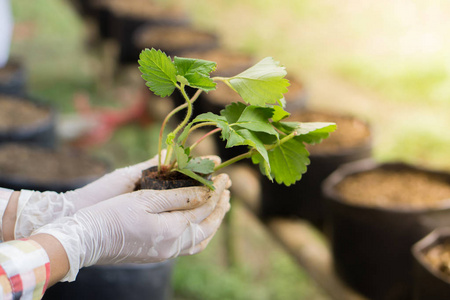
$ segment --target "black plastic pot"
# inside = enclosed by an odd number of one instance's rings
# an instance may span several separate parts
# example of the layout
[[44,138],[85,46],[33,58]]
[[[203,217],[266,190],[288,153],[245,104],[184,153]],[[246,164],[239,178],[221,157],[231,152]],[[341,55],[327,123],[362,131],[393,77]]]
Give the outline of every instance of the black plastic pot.
[[21,126],[15,126],[4,130],[0,130],[0,144],[12,142],[20,142],[39,145],[37,146],[53,147],[56,143],[56,136],[55,132],[56,128],[56,114],[53,108],[47,105],[42,104],[42,102],[32,98],[24,96],[12,96],[5,94],[0,94],[0,97],[4,97],[8,99],[8,101],[14,101],[13,105],[23,103],[28,106],[41,110],[42,109],[48,111],[48,116],[44,119],[37,121],[33,124],[28,124]]
[[386,170],[394,170],[415,171],[442,176],[450,186],[450,174],[432,171],[401,163],[378,164],[371,160],[364,160],[341,166],[327,178],[323,184],[323,190],[327,200],[329,214],[326,221],[327,232],[330,239],[335,268],[337,272],[350,286],[371,299],[411,299],[413,283],[413,259],[410,251],[413,244],[433,229],[443,225],[450,225],[450,205],[444,205],[440,208],[418,208],[404,207],[400,208],[384,207],[372,207],[350,203],[337,192],[337,185],[350,176],[377,169]]
[[171,299],[172,292],[171,283],[171,276],[173,271],[174,263],[173,259],[160,263],[136,265],[132,264],[109,266],[94,266],[81,269],[75,281],[68,283],[59,283],[48,289],[42,299],[47,300],[98,300],[103,299],[126,300],[140,300],[144,299],[159,300],[166,300]]
[[415,260],[414,285],[413,300],[427,300],[431,299],[436,300],[445,300],[450,298],[450,277],[444,275],[433,267],[426,261],[425,256],[429,249],[444,242],[450,242],[450,227],[443,227],[435,230],[414,245],[412,251]]
[[22,96],[26,94],[26,81],[27,81],[25,68],[21,63],[14,59],[10,59],[4,68],[0,68],[0,94],[8,94],[13,95]]
[[[278,216],[295,218],[299,217],[308,221],[322,230],[326,211],[325,200],[322,194],[322,182],[334,171],[344,164],[355,161],[371,157],[372,147],[372,140],[369,125],[358,118],[351,116],[340,114],[335,114],[320,112],[323,118],[315,121],[323,121],[336,122],[339,130],[339,122],[335,119],[350,120],[355,123],[355,126],[360,126],[367,130],[368,136],[360,138],[360,142],[350,147],[337,146],[327,151],[316,151],[313,145],[310,149],[310,164],[307,171],[297,183],[288,187],[276,183],[272,183],[265,178],[261,179],[265,182],[262,184],[263,190],[261,204],[261,217],[266,218]],[[289,117],[294,121],[302,121],[301,110]],[[332,138],[340,139],[332,136],[337,133],[331,133],[330,139],[322,142],[323,143],[334,142]]]

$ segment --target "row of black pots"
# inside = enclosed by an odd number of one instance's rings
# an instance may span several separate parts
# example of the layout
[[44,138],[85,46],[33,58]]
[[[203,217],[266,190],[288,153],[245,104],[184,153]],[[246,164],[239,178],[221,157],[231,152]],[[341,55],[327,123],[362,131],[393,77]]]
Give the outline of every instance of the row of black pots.
[[[335,121],[338,125],[338,131],[340,122],[334,117],[353,118],[354,125],[365,127],[368,134],[362,141],[349,148],[336,148],[330,152],[316,151],[313,146],[309,149],[311,163],[301,180],[294,185],[287,187],[263,179],[260,212],[262,218],[281,217],[302,218],[319,227],[329,239],[337,272],[346,283],[371,299],[410,299],[413,294],[413,269],[414,261],[411,251],[411,247],[433,229],[443,226],[450,226],[450,207],[429,208],[417,209],[413,207],[398,209],[387,207],[374,207],[363,205],[356,205],[339,197],[333,189],[342,180],[350,175],[380,169],[416,170],[431,176],[438,175],[446,179],[446,184],[450,186],[450,174],[422,168],[402,163],[376,163],[371,159],[372,141],[370,125],[356,117],[342,114],[323,112],[323,119],[313,120],[303,118],[304,113],[312,112],[304,109],[299,113],[294,113],[291,117],[298,121]],[[349,128],[340,126],[343,131],[350,132]],[[364,187],[361,187],[361,197],[364,197]]]

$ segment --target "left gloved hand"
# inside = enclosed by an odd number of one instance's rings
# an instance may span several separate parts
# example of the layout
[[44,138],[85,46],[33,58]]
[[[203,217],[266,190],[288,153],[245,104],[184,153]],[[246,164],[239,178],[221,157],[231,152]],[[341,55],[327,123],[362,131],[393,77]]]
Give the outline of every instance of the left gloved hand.
[[[19,197],[14,232],[15,239],[27,237],[35,230],[61,217],[70,216],[79,210],[110,198],[133,191],[137,182],[141,176],[141,171],[151,167],[157,165],[157,155],[155,157],[145,162],[116,170],[81,188],[63,193],[58,193],[50,191],[40,192],[26,190],[22,190]],[[165,151],[163,151],[162,159],[165,155]]]

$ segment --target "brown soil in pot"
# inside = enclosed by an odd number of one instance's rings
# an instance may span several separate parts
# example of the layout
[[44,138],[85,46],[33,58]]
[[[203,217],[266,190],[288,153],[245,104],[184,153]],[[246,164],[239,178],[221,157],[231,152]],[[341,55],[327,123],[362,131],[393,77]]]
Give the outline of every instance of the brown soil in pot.
[[160,26],[156,27],[152,26],[141,30],[137,36],[137,46],[140,48],[153,48],[171,51],[178,51],[202,45],[215,44],[216,42],[216,37],[209,33],[182,26]]
[[341,197],[347,202],[362,205],[378,207],[407,208],[413,208],[418,209],[439,207],[446,203],[450,203],[450,183],[448,179],[436,174],[430,174],[425,172],[410,170],[392,170],[376,169],[349,176],[339,183],[336,188]]
[[124,17],[137,18],[157,20],[160,19],[184,18],[185,14],[180,7],[158,4],[148,0],[97,0],[95,5],[99,7],[104,7],[108,9],[117,16]]
[[367,145],[370,141],[371,136],[370,129],[367,124],[356,118],[350,116],[338,115],[320,112],[306,111],[292,114],[286,121],[294,120],[300,122],[333,122],[337,124],[337,128],[335,132],[331,133],[330,136],[319,144],[315,145],[308,145],[307,148],[311,154],[331,154],[346,149],[350,149],[360,147]]
[[439,272],[450,280],[450,239],[448,239],[443,241],[439,244],[435,245],[427,250],[424,254],[424,258],[427,263],[435,270]]
[[25,178],[30,181],[42,183],[62,182],[80,178],[99,177],[106,173],[107,167],[104,163],[88,156],[70,149],[49,150],[49,149],[16,144],[4,144],[0,146],[0,175],[9,178]]
[[23,101],[12,96],[0,95],[0,131],[7,131],[26,127],[35,126],[47,122],[52,112],[47,108],[38,105],[30,101]]

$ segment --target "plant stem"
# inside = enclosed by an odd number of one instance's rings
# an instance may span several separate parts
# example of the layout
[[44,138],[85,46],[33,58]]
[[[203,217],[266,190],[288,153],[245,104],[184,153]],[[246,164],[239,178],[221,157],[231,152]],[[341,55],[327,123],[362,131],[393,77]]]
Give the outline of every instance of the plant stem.
[[205,123],[200,123],[196,125],[191,127],[185,139],[183,140],[182,145],[184,146],[187,140],[189,135],[195,130],[202,127],[207,126],[214,126],[218,125],[214,122],[203,122]]
[[[213,169],[216,171],[230,165],[243,159],[250,158],[256,150],[255,149],[251,149],[251,150],[247,152],[230,159],[222,163]],[[265,147],[266,150],[269,151],[288,141],[294,137],[300,135],[295,131],[294,131],[280,140],[278,143],[268,146]]]
[[[186,103],[177,107],[170,112],[163,121],[160,131],[158,143],[158,173],[161,169],[161,157],[162,145],[162,141],[164,130],[170,118],[176,113],[187,107],[188,104]],[[168,155],[167,157],[166,155],[166,161],[167,159]]]
[[191,151],[201,142],[206,138],[211,135],[222,130],[221,128],[217,128],[215,129],[210,131],[204,135],[194,143],[190,146],[190,151]]
[[194,95],[190,100],[191,103],[194,103],[198,98],[203,91],[204,90],[198,89]]
[[[172,131],[172,134],[175,135],[183,128],[184,128],[190,119],[192,114],[192,104],[191,100],[186,93],[184,84],[180,84],[182,85],[177,87],[181,92],[186,102],[184,105],[187,105],[187,112],[185,117],[183,121],[176,127],[174,131]],[[168,164],[171,156],[172,156],[172,153],[173,149],[172,145],[169,145],[167,150],[167,154],[165,162],[165,164]],[[197,99],[201,92],[201,90],[197,90],[197,91],[193,97],[192,97],[194,101]]]
[[296,136],[300,135],[295,131],[282,138],[278,143],[270,145],[265,147],[266,150],[269,151],[288,141]]
[[237,92],[232,86],[229,81],[230,78],[224,77],[213,77],[212,80],[215,81],[221,81],[227,85],[228,87]]
[[219,170],[223,168],[239,161],[246,158],[250,158],[253,154],[256,151],[252,149],[253,150],[251,150],[247,152],[230,159],[222,163],[214,168],[214,172]]

